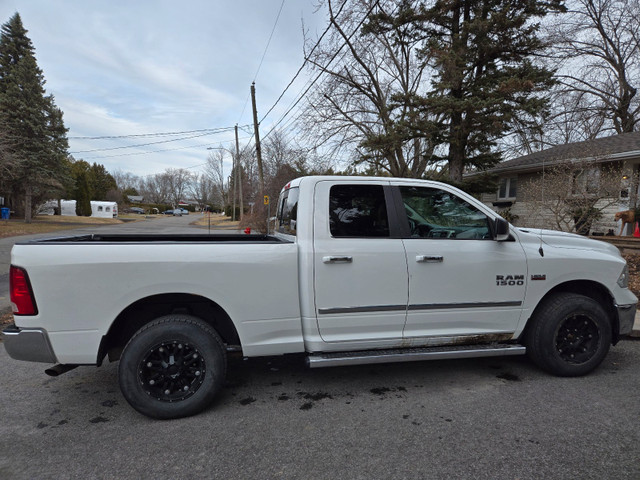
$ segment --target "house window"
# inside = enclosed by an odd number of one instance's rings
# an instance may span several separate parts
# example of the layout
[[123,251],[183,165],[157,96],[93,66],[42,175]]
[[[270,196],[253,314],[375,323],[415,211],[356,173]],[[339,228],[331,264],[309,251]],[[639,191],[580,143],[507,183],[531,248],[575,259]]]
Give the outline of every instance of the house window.
[[102,206],[98,206],[98,207],[97,211],[100,212],[102,212],[103,211],[103,207]]
[[105,210],[106,212],[110,212],[110,207],[106,207]]
[[516,198],[517,190],[517,177],[510,177],[508,178],[502,178],[500,181],[498,196],[499,199],[508,199],[506,198],[514,199]]
[[572,194],[576,195],[585,194],[597,194],[599,190],[600,178],[600,170],[596,167],[594,168],[585,168],[574,172],[572,179]]

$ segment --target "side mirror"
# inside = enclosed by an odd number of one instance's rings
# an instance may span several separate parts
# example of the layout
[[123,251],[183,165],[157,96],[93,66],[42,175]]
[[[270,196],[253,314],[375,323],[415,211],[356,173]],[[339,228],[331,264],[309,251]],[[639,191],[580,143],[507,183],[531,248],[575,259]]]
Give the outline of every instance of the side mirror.
[[501,242],[508,240],[510,234],[509,223],[504,218],[499,217],[494,220],[494,240]]

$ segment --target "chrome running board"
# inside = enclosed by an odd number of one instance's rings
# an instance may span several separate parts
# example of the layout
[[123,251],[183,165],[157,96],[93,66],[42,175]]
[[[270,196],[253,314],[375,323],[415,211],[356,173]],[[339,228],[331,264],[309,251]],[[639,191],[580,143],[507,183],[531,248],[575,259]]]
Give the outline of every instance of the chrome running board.
[[311,368],[315,368],[350,365],[389,363],[431,360],[486,357],[516,355],[526,354],[526,349],[523,345],[505,344],[489,344],[484,345],[450,346],[384,350],[380,350],[310,354],[306,359],[307,365]]

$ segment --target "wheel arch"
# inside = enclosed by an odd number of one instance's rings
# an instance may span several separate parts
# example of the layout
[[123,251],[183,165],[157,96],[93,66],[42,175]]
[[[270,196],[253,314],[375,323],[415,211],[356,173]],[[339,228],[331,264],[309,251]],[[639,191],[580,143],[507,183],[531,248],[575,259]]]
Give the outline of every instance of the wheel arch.
[[[611,325],[612,339],[612,344],[615,345],[619,339],[619,326],[618,315],[614,299],[610,291],[603,285],[597,282],[589,280],[574,280],[565,282],[555,286],[550,290],[540,299],[529,320],[534,317],[539,309],[549,297],[559,293],[573,293],[583,295],[592,299],[599,303],[604,309],[608,316]],[[520,340],[524,339],[527,335],[532,323],[531,321],[527,321],[525,328],[520,337]]]
[[107,354],[111,362],[119,359],[125,345],[138,330],[158,317],[175,313],[187,314],[201,319],[211,326],[219,334],[226,346],[240,347],[241,343],[237,330],[232,320],[225,310],[217,303],[203,296],[185,293],[163,293],[149,296],[138,300],[127,307],[118,315],[111,325],[107,333],[102,338],[98,352],[97,365],[101,364]]

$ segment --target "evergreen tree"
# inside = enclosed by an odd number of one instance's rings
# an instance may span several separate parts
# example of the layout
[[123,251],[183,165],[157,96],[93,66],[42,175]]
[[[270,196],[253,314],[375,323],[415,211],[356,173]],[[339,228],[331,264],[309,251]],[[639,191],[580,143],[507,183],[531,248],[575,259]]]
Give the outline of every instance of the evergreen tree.
[[[17,12],[0,30],[0,127],[3,131],[7,147],[15,161],[15,166],[12,172],[11,192],[16,210],[24,210],[25,221],[30,222],[32,210],[32,199],[43,200],[55,190],[60,189],[67,172],[64,166],[68,145],[61,110],[56,107],[53,97],[45,95],[44,76],[35,59],[34,48]],[[24,195],[23,205],[16,204],[18,195]]]
[[89,176],[87,171],[80,171],[75,179],[74,197],[76,200],[76,214],[79,216],[91,216],[92,212],[90,203],[92,198]]
[[102,164],[95,163],[92,165],[82,159],[76,160],[70,157],[68,164],[71,180],[66,186],[65,197],[77,200],[76,211],[78,216],[90,216],[91,212],[90,201],[94,200],[101,201],[105,201],[110,191],[118,190],[114,178],[110,175]]
[[489,168],[500,160],[500,152],[496,150],[496,141],[510,132],[515,123],[535,128],[547,107],[546,93],[553,83],[553,72],[532,62],[532,58],[544,51],[544,46],[538,35],[539,24],[534,21],[550,12],[563,10],[562,0],[537,1],[533,0],[435,0],[414,8],[407,2],[402,2],[396,16],[373,15],[369,26],[372,30],[398,28],[398,24],[422,33],[425,41],[421,59],[433,68],[432,86],[428,94],[407,99],[422,115],[424,121],[416,120],[413,125],[415,135],[438,138],[446,147],[440,159],[447,161],[449,179],[460,183],[465,166],[472,166],[481,169]]
[[89,168],[89,181],[91,186],[92,196],[91,200],[96,200],[103,201],[107,199],[107,193],[113,190],[117,190],[117,185],[115,180],[107,171],[103,165],[95,163]]

